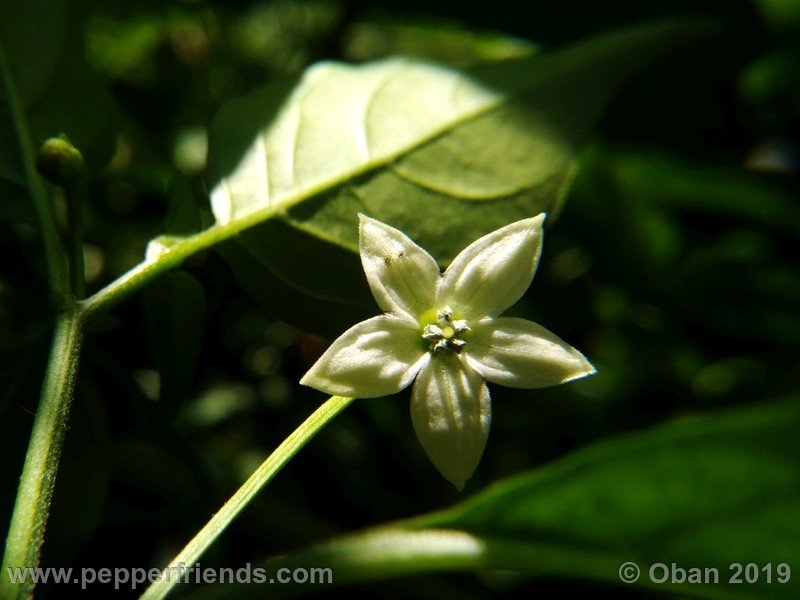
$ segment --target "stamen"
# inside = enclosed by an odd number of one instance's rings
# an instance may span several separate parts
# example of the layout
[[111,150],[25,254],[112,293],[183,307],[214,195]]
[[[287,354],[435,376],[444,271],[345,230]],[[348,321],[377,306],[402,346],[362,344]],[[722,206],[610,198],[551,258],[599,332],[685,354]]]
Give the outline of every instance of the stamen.
[[448,340],[442,339],[441,339],[435,343],[432,348],[432,350],[434,353],[443,351],[444,350],[448,348]]
[[454,329],[456,334],[464,333],[465,332],[470,331],[470,327],[467,324],[466,320],[460,319],[461,320],[456,320],[451,323]]
[[467,343],[458,337],[461,334],[471,330],[464,319],[452,320],[453,312],[451,307],[447,306],[436,311],[438,324],[426,324],[423,329],[422,333],[422,337],[431,343],[430,350],[435,353],[441,352],[445,350],[450,350],[458,355]]
[[463,348],[467,343],[463,340],[455,338],[447,340],[448,346],[453,351],[458,354]]
[[441,328],[436,325],[428,324],[423,329],[422,337],[427,340],[432,341],[440,340],[444,338],[444,334]]

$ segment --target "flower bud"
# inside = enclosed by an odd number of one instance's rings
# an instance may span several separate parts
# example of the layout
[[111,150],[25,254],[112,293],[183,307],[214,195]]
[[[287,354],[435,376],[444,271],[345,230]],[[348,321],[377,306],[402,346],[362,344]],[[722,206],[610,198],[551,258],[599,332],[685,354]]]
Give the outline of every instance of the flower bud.
[[69,141],[63,133],[61,136],[50,138],[43,143],[38,152],[36,159],[36,169],[49,182],[62,187],[66,187],[75,183],[80,177],[84,165],[82,154]]

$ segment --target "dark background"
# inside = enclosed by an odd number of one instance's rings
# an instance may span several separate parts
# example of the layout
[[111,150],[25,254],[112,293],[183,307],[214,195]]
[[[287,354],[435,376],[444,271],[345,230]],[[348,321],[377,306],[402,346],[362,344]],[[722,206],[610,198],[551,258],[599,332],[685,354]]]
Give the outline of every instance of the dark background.
[[[600,370],[596,378],[535,393],[492,387],[494,419],[486,455],[461,496],[431,466],[414,437],[408,413],[408,394],[356,402],[291,462],[202,559],[203,566],[231,566],[295,548],[344,532],[442,508],[506,476],[532,469],[588,443],[692,412],[777,398],[797,389],[800,321],[798,166],[800,111],[800,9],[793,2],[596,2],[531,2],[523,14],[519,3],[374,3],[127,2],[89,3],[70,14],[76,25],[70,39],[110,97],[109,125],[86,153],[93,175],[87,212],[87,243],[91,245],[91,290],[113,279],[141,257],[146,240],[159,232],[176,190],[203,205],[202,163],[175,152],[176,147],[192,149],[221,102],[267,82],[285,77],[320,59],[361,60],[399,51],[462,65],[476,61],[475,32],[509,34],[552,48],[612,28],[661,17],[704,16],[719,25],[717,34],[661,59],[630,80],[614,98],[588,147],[562,215],[548,233],[538,275],[518,311],[551,329],[586,354]],[[158,566],[170,558],[256,467],[324,398],[295,384],[328,341],[274,319],[240,291],[222,256],[210,251],[187,262],[185,275],[165,278],[97,323],[85,346],[77,395],[44,552],[44,566]],[[6,197],[0,231],[0,513],[5,529],[22,464],[49,345],[50,324],[40,245],[28,212]],[[589,594],[619,598],[651,597],[647,594],[581,583],[488,575],[451,575],[402,580],[358,588],[358,593],[384,597]],[[44,586],[41,597],[62,597]]]

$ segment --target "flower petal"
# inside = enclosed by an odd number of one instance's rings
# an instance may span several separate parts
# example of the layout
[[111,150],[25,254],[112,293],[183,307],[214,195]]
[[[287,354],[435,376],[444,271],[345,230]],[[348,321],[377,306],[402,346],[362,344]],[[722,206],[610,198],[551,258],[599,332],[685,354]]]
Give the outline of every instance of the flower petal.
[[474,471],[484,450],[491,419],[491,408],[488,388],[478,375],[456,355],[445,352],[432,356],[430,361],[422,368],[413,386],[411,408],[411,417],[416,434],[427,455],[442,474],[460,490]]
[[450,305],[461,318],[472,319],[498,315],[518,300],[531,283],[539,258],[542,242],[542,224],[545,217],[543,213],[535,217],[514,222],[483,237],[472,243],[457,256],[446,270],[440,282],[437,297],[437,306]]
[[592,374],[597,371],[580,352],[540,325],[524,319],[502,317],[494,319],[487,319],[474,327],[464,351],[474,369],[488,381],[511,387],[526,388],[539,388],[552,386]]
[[423,341],[416,326],[412,326],[406,321],[391,315],[381,315],[356,324],[339,337],[306,373],[299,383],[333,395],[367,398],[393,394],[408,386],[427,360],[427,346]]
[[360,214],[360,253],[364,271],[373,294],[380,307],[399,316],[408,316],[416,321],[420,314],[435,307],[436,286],[440,277],[440,270],[434,258],[402,232],[381,222]]

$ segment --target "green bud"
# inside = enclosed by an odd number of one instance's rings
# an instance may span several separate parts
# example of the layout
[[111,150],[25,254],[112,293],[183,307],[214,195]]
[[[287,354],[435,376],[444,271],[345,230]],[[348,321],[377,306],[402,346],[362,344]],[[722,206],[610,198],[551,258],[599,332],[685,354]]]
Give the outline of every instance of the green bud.
[[80,176],[83,168],[83,156],[69,141],[63,133],[61,136],[50,138],[44,142],[40,148],[36,158],[36,167],[41,176],[53,184],[64,187],[74,184]]

